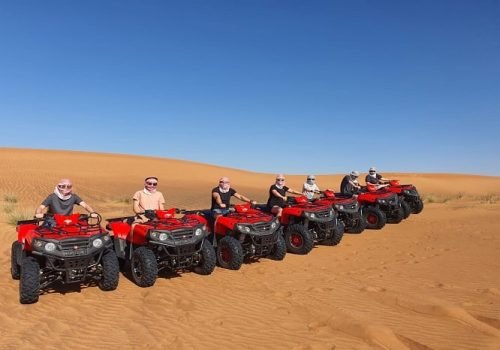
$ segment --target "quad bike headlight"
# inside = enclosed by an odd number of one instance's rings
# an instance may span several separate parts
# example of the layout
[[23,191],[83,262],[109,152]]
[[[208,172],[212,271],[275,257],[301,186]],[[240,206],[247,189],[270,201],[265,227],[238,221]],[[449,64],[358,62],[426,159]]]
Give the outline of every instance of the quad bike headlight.
[[43,246],[43,242],[39,240],[35,239],[34,239],[32,243],[33,247],[38,248],[42,248]]
[[195,236],[198,237],[202,235],[203,233],[203,232],[202,228],[197,228],[194,232]]
[[155,231],[151,231],[149,235],[150,235],[150,238],[154,239],[158,239],[159,233],[160,232]]
[[250,227],[243,225],[237,225],[238,230],[239,230],[244,233],[250,233],[251,230]]
[[[103,246],[103,240],[99,238],[98,238],[94,240],[93,239],[92,244],[94,248],[99,248]],[[46,247],[47,249],[47,246]]]
[[385,204],[388,202],[384,199],[380,199],[377,201],[381,204]]
[[344,208],[344,206],[340,204],[334,206],[339,210],[343,210]]
[[271,229],[275,229],[277,227],[278,223],[275,221],[274,220],[271,224]]
[[45,244],[44,248],[47,252],[51,252],[55,251],[56,247],[56,246],[53,242],[49,242]]
[[164,232],[160,233],[159,232],[158,238],[161,242],[162,240],[162,242],[167,240],[168,238],[168,234]]

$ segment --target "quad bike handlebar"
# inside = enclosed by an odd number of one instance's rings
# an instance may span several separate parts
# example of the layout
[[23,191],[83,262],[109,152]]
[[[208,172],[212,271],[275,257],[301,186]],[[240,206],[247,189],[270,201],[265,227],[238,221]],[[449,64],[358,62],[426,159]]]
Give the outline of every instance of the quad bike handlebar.
[[91,227],[100,226],[102,221],[102,217],[99,213],[94,212],[89,214],[83,214],[77,213],[69,215],[53,214],[45,214],[41,217],[34,217],[33,219],[25,220],[21,220],[17,222],[17,225],[22,225],[33,224],[46,227],[52,228],[58,226],[77,225],[81,221],[86,221],[87,225]]

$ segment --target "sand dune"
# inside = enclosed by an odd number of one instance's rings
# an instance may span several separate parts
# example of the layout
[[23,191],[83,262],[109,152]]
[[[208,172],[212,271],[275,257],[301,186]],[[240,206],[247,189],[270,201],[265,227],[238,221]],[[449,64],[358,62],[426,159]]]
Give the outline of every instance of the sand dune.
[[[166,195],[168,206],[191,208],[209,207],[210,191],[220,176],[228,175],[239,192],[261,201],[266,201],[268,188],[275,175],[256,173],[182,161],[122,155],[75,152],[4,149],[0,151],[0,244],[0,345],[0,349],[121,348],[146,349],[500,349],[500,201],[500,177],[445,174],[383,174],[389,177],[397,177],[404,183],[414,183],[427,200],[424,211],[397,225],[388,225],[380,231],[366,231],[360,235],[346,235],[337,247],[318,246],[307,256],[289,255],[282,262],[263,259],[243,266],[238,272],[217,268],[210,277],[187,273],[162,276],[152,288],[141,289],[122,275],[117,291],[103,292],[95,287],[58,291],[43,295],[36,305],[19,305],[18,282],[10,278],[10,246],[16,235],[14,226],[8,223],[14,213],[25,212],[30,215],[60,177],[71,177],[79,194],[106,218],[131,213],[129,197],[141,187],[144,176],[154,174],[160,178],[160,190]],[[319,187],[337,189],[343,175],[317,175]],[[305,176],[287,176],[289,186],[299,189]]]

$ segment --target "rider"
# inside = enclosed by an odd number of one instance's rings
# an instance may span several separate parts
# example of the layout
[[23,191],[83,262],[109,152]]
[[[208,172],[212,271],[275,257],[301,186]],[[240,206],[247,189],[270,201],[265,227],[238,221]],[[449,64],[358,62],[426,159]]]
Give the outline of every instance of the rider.
[[164,210],[165,199],[162,193],[157,190],[158,182],[158,178],[154,176],[150,176],[144,179],[144,188],[136,192],[133,196],[133,211],[140,216],[143,221],[147,221],[147,218],[143,214],[148,210]]
[[343,179],[341,183],[340,188],[341,193],[345,194],[349,194],[353,195],[358,193],[361,187],[358,181],[359,173],[358,171],[354,170],[351,173],[346,175]]
[[312,200],[314,196],[315,193],[319,193],[320,189],[319,188],[315,182],[315,176],[313,175],[308,175],[306,181],[303,185],[302,192],[307,198],[308,200]]
[[276,214],[277,217],[281,217],[282,209],[285,205],[286,207],[286,202],[287,198],[286,193],[288,192],[299,195],[302,195],[302,193],[294,190],[286,186],[285,185],[285,178],[283,174],[278,174],[276,177],[275,184],[271,185],[269,192],[269,197],[267,203],[267,208],[271,213]]
[[52,214],[71,215],[73,212],[73,207],[75,204],[81,206],[89,212],[92,217],[96,217],[97,215],[92,208],[86,203],[76,194],[72,192],[73,186],[70,179],[64,178],[59,181],[54,190],[40,205],[35,212],[35,218],[43,218],[45,209],[47,209],[47,214]]
[[370,167],[368,175],[366,175],[365,179],[366,185],[371,184],[372,184],[376,185],[378,189],[379,188],[388,186],[388,182],[391,180],[387,178],[384,178],[381,174],[377,173],[377,171],[375,167]]
[[233,196],[242,201],[250,203],[254,205],[256,202],[240,194],[233,188],[231,188],[231,184],[229,178],[224,176],[219,179],[219,185],[212,189],[211,198],[211,211],[214,217],[227,214],[229,211],[230,202],[230,198]]

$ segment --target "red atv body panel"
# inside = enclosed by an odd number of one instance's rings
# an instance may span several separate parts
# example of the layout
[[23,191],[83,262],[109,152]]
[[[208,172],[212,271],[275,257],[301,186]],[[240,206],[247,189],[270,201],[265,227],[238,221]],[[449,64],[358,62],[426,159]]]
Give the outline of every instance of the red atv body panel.
[[81,237],[88,238],[103,232],[105,231],[99,226],[89,226],[87,222],[83,220],[79,220],[81,214],[63,215],[55,214],[54,216],[55,226],[51,228],[40,226],[36,223],[19,224],[16,228],[18,235],[18,242],[22,243],[24,251],[32,251],[32,242],[34,238],[42,237],[45,239],[59,240],[76,237]]
[[303,211],[312,212],[318,212],[330,209],[331,205],[330,203],[312,203],[308,202],[306,196],[300,196],[295,198],[297,203],[298,204],[294,204],[288,207],[283,208],[281,217],[280,222],[283,225],[289,225],[291,218],[296,217],[302,217]]
[[217,236],[225,236],[230,232],[235,230],[235,226],[238,224],[253,224],[261,222],[268,222],[273,221],[274,217],[272,215],[265,213],[260,210],[251,208],[249,203],[241,205],[234,205],[235,212],[229,213],[224,216],[219,216],[215,221],[213,230]]
[[414,185],[410,184],[401,185],[398,180],[392,180],[389,182],[390,184],[391,185],[386,188],[391,192],[398,194],[398,195],[403,193],[404,190],[416,190],[416,188]]
[[176,209],[174,208],[167,210],[157,210],[155,211],[157,219],[143,223],[137,223],[130,225],[128,223],[120,221],[115,221],[108,223],[113,235],[117,238],[122,239],[137,245],[146,245],[149,241],[148,234],[151,229],[161,230],[166,230],[171,231],[186,228],[192,228],[201,224],[206,226],[207,222],[205,218],[196,214],[189,214],[185,215],[181,218],[176,218],[175,215]]
[[378,199],[387,199],[392,198],[395,194],[388,190],[384,188],[371,192],[363,192],[359,193],[357,198],[359,203],[362,205],[366,205],[375,204]]

